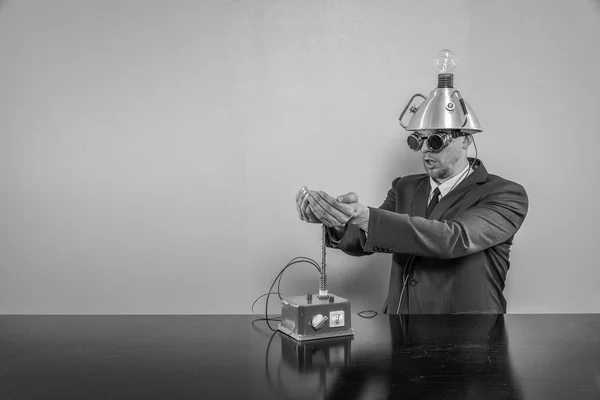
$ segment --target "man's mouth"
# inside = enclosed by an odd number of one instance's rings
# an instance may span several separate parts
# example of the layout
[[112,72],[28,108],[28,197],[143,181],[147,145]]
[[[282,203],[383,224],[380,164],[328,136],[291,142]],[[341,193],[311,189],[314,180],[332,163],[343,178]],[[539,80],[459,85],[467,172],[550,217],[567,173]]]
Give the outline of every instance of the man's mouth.
[[424,159],[424,163],[429,167],[433,166],[436,162],[435,160],[431,159]]

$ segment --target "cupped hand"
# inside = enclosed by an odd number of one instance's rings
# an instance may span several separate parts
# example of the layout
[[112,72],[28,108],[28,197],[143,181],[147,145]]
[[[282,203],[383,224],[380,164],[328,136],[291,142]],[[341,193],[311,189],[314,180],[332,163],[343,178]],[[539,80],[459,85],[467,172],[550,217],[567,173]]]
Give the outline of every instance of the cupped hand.
[[321,223],[321,221],[313,212],[309,204],[308,197],[308,189],[304,186],[297,192],[296,197],[297,211],[301,220],[311,223]]

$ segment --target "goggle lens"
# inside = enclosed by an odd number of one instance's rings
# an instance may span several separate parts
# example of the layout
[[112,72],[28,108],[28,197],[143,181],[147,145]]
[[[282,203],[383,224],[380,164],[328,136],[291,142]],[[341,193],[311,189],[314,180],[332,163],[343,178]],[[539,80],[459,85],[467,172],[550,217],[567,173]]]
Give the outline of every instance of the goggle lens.
[[444,148],[444,141],[442,137],[438,134],[431,134],[427,139],[427,144],[429,148],[433,151],[438,151]]
[[408,145],[413,151],[417,151],[421,148],[423,140],[422,138],[417,138],[416,135],[410,135],[407,140]]

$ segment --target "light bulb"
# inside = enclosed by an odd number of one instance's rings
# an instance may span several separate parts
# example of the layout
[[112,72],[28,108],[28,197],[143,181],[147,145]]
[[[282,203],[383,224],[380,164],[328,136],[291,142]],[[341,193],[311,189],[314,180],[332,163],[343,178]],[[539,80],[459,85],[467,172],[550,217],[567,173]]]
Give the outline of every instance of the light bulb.
[[455,69],[457,60],[454,57],[454,52],[448,49],[444,49],[437,52],[437,56],[433,60],[434,67],[438,74],[453,74]]

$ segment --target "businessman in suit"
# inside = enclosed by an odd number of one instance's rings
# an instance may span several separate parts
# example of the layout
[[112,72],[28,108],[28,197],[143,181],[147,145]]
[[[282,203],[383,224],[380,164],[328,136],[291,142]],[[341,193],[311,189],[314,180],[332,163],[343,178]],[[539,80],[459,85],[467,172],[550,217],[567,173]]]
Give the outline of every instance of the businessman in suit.
[[[459,131],[433,131],[421,136],[418,146],[426,173],[395,178],[383,204],[377,208],[362,205],[354,192],[334,198],[325,192],[301,188],[296,196],[297,208],[300,218],[307,222],[324,224],[327,228],[327,245],[354,256],[364,256],[379,252],[393,254],[388,294],[383,309],[384,313],[407,314],[506,313],[506,300],[503,294],[507,272],[510,266],[509,254],[513,239],[525,219],[528,208],[528,195],[521,185],[488,173],[480,159],[467,157],[467,151],[473,140],[472,135]],[[432,151],[434,140],[444,139],[443,148]]]

